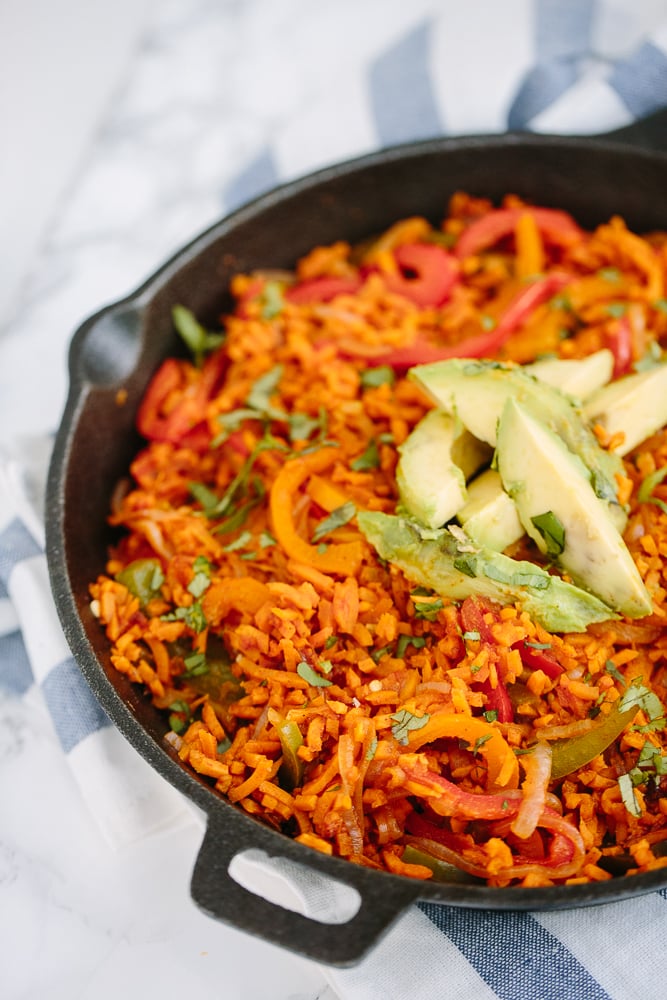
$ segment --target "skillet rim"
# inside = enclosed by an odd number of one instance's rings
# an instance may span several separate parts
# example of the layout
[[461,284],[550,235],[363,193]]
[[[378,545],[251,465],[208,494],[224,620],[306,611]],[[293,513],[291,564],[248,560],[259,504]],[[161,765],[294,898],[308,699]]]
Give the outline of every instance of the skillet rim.
[[[405,877],[357,868],[345,860],[322,855],[261,824],[227,802],[182,765],[147,730],[107,675],[90,641],[90,621],[84,622],[70,579],[66,531],[66,482],[74,443],[81,434],[81,417],[88,397],[99,389],[81,362],[88,340],[107,320],[140,323],[151,303],[173,278],[213,247],[220,239],[274,207],[305,193],[323,189],[332,182],[393,163],[407,163],[415,157],[436,156],[462,150],[487,154],[497,148],[578,150],[594,149],[612,155],[631,156],[635,161],[667,165],[666,152],[632,148],[613,137],[571,137],[508,133],[496,135],[444,137],[411,142],[365,154],[313,171],[276,187],[209,226],[174,253],[132,292],[100,309],[81,324],[72,339],[69,354],[70,390],[56,438],[48,476],[46,513],[46,550],[52,591],[63,630],[78,665],[99,703],[119,730],[157,772],[205,812],[214,839],[236,834],[242,846],[254,840],[271,853],[291,858],[371,895],[377,904],[376,882],[400,906],[392,920],[413,900],[498,911],[573,908],[633,897],[667,886],[667,869],[585,885],[523,889],[413,882]],[[279,943],[312,956],[312,950],[305,950],[290,940]],[[327,960],[320,950],[319,960]]]

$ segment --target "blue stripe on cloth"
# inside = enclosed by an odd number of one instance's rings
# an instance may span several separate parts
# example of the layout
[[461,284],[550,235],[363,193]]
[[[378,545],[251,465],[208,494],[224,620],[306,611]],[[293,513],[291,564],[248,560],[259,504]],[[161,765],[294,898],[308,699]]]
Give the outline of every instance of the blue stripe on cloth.
[[594,9],[593,0],[537,0],[535,14],[535,64],[525,76],[508,112],[508,127],[515,130],[525,128],[534,117],[544,110],[560,96],[577,80],[582,59],[589,51]]
[[667,54],[652,43],[646,41],[629,59],[618,63],[610,75],[609,84],[617,93],[633,116],[640,117],[653,111],[667,104]]
[[226,187],[224,193],[224,201],[228,210],[232,211],[276,186],[280,177],[270,149],[266,147],[248,164],[232,180]]
[[34,680],[31,667],[20,631],[14,631],[0,637],[0,686],[14,694],[23,695],[30,687]]
[[0,534],[0,579],[6,588],[11,572],[16,564],[24,560],[41,554],[41,550],[21,521],[15,517]]
[[3,579],[0,577],[0,599],[7,599],[9,595]]
[[108,718],[99,705],[75,663],[74,658],[67,658],[51,670],[41,685],[57,734],[64,750],[67,754],[84,738],[110,724]]
[[488,913],[420,902],[419,906],[428,918],[456,945],[482,978],[501,1000],[609,1000],[609,996],[591,975],[562,943],[527,913]]
[[545,60],[578,58],[587,54],[590,48],[590,44],[594,10],[594,0],[537,0],[535,12],[535,26],[536,60],[538,64]]
[[442,134],[443,126],[433,92],[429,69],[430,62],[429,51],[432,23],[426,22],[407,35],[396,45],[384,53],[369,67],[370,98],[378,137],[382,145],[392,145],[417,139],[430,138]]

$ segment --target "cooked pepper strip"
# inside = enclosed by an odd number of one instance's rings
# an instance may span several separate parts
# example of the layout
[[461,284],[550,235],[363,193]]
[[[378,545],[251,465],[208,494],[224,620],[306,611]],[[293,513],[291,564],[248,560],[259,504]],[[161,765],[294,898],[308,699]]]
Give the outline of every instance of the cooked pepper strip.
[[494,245],[504,238],[513,234],[520,216],[530,213],[545,241],[552,242],[564,247],[572,246],[581,240],[583,234],[580,228],[569,214],[560,210],[539,207],[523,208],[502,208],[489,212],[473,222],[464,230],[455,247],[455,253],[460,259],[475,254]]
[[361,277],[351,277],[321,276],[305,280],[287,289],[284,294],[284,298],[291,303],[302,305],[329,301],[339,295],[352,295],[356,293],[363,283]]
[[518,784],[518,765],[516,757],[500,731],[491,724],[480,718],[442,713],[438,713],[431,716],[425,726],[410,731],[408,738],[410,749],[415,750],[438,739],[449,738],[465,740],[471,747],[479,746],[479,751],[486,759],[488,770],[488,788],[516,788]]
[[335,448],[323,448],[316,452],[287,461],[276,477],[270,491],[270,511],[274,536],[290,558],[324,572],[345,576],[354,576],[358,573],[363,554],[363,547],[361,541],[329,544],[326,548],[312,545],[300,536],[296,529],[293,516],[294,496],[299,487],[314,473],[319,473],[331,466],[337,457]]
[[635,716],[638,706],[635,704],[624,710],[619,710],[623,699],[619,699],[613,705],[609,713],[589,731],[581,735],[554,742],[552,746],[552,761],[551,772],[552,780],[562,778],[584,766],[606,750],[622,733]]
[[571,279],[568,275],[555,271],[528,285],[517,294],[494,329],[465,339],[457,344],[440,346],[419,338],[412,345],[392,351],[374,358],[374,365],[388,365],[399,371],[404,371],[413,366],[432,363],[452,358],[480,358],[494,356],[509,338],[528,318],[534,310],[564,288]]
[[421,307],[437,307],[445,302],[458,279],[460,271],[458,260],[444,249],[436,244],[414,243],[400,245],[394,251],[394,256],[399,269],[394,273],[386,273],[383,278],[389,290],[402,295]]

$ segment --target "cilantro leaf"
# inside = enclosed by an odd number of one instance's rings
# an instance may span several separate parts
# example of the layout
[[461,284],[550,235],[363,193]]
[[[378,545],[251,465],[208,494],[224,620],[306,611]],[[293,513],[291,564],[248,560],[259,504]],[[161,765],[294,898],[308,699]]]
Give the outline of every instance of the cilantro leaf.
[[316,526],[312,536],[312,541],[317,542],[334,530],[350,522],[356,514],[356,507],[353,502],[348,501],[335,509]]
[[321,676],[305,661],[301,661],[297,666],[297,674],[310,685],[314,687],[326,687],[331,686],[332,682],[326,678]]
[[430,720],[430,715],[417,716],[406,709],[401,709],[390,717],[395,721],[392,727],[392,733],[396,740],[404,745],[408,745],[408,735],[410,731],[422,729]]
[[193,313],[183,305],[175,305],[172,309],[172,320],[177,331],[191,352],[195,364],[200,367],[206,354],[219,347],[224,342],[224,334],[209,332],[199,323]]

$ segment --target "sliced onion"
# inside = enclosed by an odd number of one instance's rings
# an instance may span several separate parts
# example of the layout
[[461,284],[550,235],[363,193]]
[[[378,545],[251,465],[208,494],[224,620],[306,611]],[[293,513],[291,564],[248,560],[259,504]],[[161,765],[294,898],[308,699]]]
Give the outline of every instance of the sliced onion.
[[547,791],[551,773],[551,763],[552,753],[551,748],[547,743],[540,741],[529,754],[522,756],[522,763],[526,776],[521,788],[523,795],[518,811],[511,825],[512,832],[518,837],[524,839],[529,837],[535,830],[545,807]]

